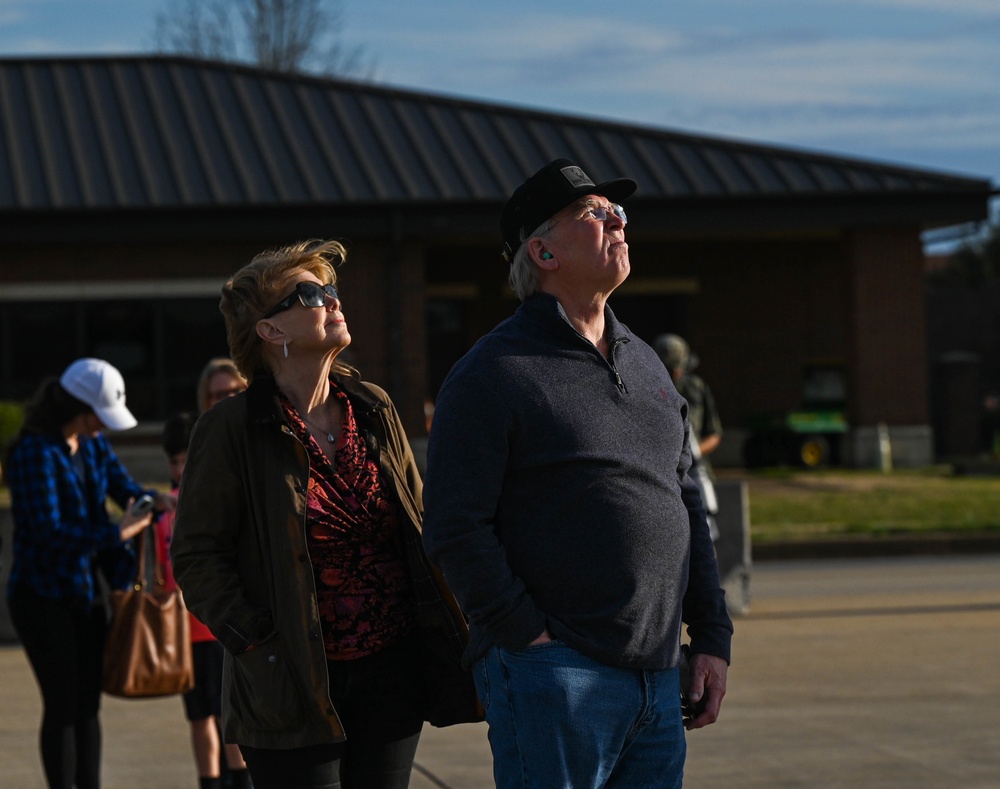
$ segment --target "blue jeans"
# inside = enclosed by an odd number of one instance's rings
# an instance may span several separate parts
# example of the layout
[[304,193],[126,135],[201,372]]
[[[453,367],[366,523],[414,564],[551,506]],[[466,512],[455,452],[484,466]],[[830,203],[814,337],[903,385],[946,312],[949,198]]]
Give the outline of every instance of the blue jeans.
[[678,670],[646,671],[620,668],[593,661],[558,640],[514,652],[494,647],[473,667],[477,690],[485,710],[494,762],[494,777],[498,789],[600,789],[680,788],[682,783],[686,746],[680,707]]

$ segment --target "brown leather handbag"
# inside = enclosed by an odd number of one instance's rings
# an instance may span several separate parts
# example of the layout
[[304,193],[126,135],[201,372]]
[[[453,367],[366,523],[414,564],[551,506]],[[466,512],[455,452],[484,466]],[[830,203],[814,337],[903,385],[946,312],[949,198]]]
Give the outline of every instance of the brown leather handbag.
[[190,635],[189,614],[184,604],[180,589],[164,590],[162,568],[154,561],[156,572],[152,590],[147,589],[145,536],[151,525],[136,537],[137,571],[132,589],[110,591],[111,620],[103,654],[102,690],[109,695],[130,698],[156,697],[186,692],[194,686],[194,674]]

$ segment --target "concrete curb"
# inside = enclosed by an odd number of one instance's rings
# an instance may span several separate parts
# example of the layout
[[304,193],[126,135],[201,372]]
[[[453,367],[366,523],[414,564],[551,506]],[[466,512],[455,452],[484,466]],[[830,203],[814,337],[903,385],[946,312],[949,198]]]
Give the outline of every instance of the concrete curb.
[[863,538],[853,537],[792,541],[778,541],[752,544],[752,556],[754,561],[799,560],[842,558],[861,558],[899,556],[971,554],[1000,552],[1000,532],[957,534],[896,535]]

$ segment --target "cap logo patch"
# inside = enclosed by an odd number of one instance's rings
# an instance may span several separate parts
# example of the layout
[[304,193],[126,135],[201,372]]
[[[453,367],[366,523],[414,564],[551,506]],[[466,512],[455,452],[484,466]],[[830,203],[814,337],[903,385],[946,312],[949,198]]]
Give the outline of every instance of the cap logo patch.
[[591,187],[596,185],[594,183],[580,167],[574,165],[562,168],[560,171],[566,179],[569,184],[574,188]]

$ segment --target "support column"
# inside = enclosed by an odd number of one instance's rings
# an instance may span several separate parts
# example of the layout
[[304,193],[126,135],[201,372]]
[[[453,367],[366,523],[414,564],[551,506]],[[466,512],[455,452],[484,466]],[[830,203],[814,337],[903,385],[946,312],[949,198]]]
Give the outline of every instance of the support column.
[[427,368],[424,283],[424,251],[422,245],[410,243],[359,244],[349,251],[348,263],[340,273],[343,278],[344,310],[353,341],[345,357],[359,368],[363,378],[383,387],[393,399],[409,437],[424,435],[423,399],[426,394]]
[[[855,230],[847,233],[845,240],[846,269],[848,273],[851,315],[851,368],[848,418],[853,430],[854,465],[874,465],[878,459],[877,426],[881,421],[888,424],[894,447],[893,458],[897,465],[926,465],[933,461],[933,442],[930,428],[923,256],[918,229],[912,227]],[[897,445],[904,456],[897,458]]]

